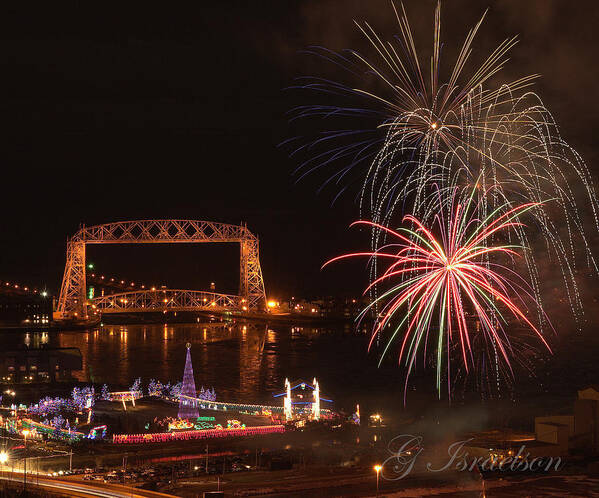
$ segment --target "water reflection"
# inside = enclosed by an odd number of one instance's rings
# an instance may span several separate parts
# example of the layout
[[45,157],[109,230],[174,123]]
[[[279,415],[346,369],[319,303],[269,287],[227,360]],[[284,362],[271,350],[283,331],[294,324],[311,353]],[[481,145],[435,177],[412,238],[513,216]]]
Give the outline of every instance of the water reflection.
[[5,345],[7,349],[19,348],[19,346],[24,346],[28,348],[40,348],[49,343],[49,335],[47,331],[42,332],[38,331],[26,332],[19,336],[12,334],[13,340],[5,341],[4,338],[0,342],[0,344]]
[[54,346],[80,348],[83,360],[83,371],[73,373],[78,380],[114,384],[126,387],[137,377],[141,376],[146,382],[151,378],[173,382],[180,380],[183,371],[186,342],[191,344],[197,386],[214,386],[224,398],[231,399],[258,400],[268,398],[271,391],[278,389],[288,372],[281,370],[280,358],[272,352],[277,348],[279,333],[262,324],[240,324],[200,323],[179,325],[111,325],[85,332],[61,332],[53,335]]
[[128,388],[138,376],[147,384],[152,378],[165,382],[181,381],[185,360],[185,344],[192,343],[192,358],[197,387],[214,387],[220,399],[250,402],[269,402],[273,393],[281,391],[285,378],[310,380],[314,377],[321,379],[329,392],[341,394],[337,385],[348,391],[353,404],[356,386],[349,386],[347,369],[356,370],[365,356],[364,336],[346,335],[341,328],[333,330],[305,326],[272,325],[249,323],[213,323],[130,325],[107,325],[87,331],[14,333],[0,335],[0,347],[11,349],[27,347],[78,347],[82,354],[83,371],[72,373],[78,380],[86,382],[106,383],[115,388]]

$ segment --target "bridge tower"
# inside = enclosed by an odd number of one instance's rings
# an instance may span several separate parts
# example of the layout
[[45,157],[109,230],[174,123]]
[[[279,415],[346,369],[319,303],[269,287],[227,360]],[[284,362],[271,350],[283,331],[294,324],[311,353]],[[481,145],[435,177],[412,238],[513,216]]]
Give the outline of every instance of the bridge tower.
[[240,244],[240,266],[239,295],[248,301],[247,305],[248,309],[256,309],[264,306],[265,294],[264,286],[259,259],[259,242],[257,238],[242,241]]
[[60,318],[71,317],[81,319],[87,318],[86,301],[86,256],[85,243],[69,239],[67,245],[66,263],[61,288],[58,304],[58,309],[60,313]]

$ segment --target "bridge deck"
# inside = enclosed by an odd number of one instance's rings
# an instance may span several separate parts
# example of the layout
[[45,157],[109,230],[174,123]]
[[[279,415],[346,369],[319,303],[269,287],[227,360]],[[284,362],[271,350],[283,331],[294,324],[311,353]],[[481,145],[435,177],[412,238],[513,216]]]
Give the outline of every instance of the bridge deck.
[[201,291],[178,289],[162,289],[158,290],[143,290],[107,295],[94,298],[90,302],[92,309],[103,314],[175,311],[239,311],[247,309],[245,299],[240,296]]

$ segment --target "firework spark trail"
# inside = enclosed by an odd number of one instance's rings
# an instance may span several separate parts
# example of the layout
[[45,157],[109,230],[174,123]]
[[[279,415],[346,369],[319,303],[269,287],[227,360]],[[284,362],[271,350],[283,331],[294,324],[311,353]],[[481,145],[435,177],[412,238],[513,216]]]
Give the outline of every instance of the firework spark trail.
[[[299,177],[324,169],[338,169],[324,182],[323,187],[336,182],[340,187],[339,195],[348,188],[352,178],[359,178],[362,216],[372,220],[372,251],[385,244],[388,233],[378,226],[389,226],[398,211],[412,213],[426,226],[436,217],[436,191],[481,182],[481,192],[493,192],[488,198],[480,198],[480,216],[484,218],[501,205],[505,212],[524,202],[536,203],[530,212],[548,250],[548,257],[554,258],[561,269],[565,289],[575,316],[582,319],[582,304],[575,278],[577,255],[584,252],[588,265],[597,272],[597,266],[590,248],[579,204],[590,205],[595,228],[599,228],[597,213],[599,203],[586,165],[560,134],[554,118],[538,96],[528,89],[539,75],[530,75],[492,87],[518,40],[508,37],[477,67],[470,68],[470,58],[474,41],[486,15],[469,31],[450,72],[443,81],[440,61],[441,47],[441,14],[439,3],[435,11],[430,77],[425,76],[410,26],[403,5],[398,9],[392,3],[400,33],[391,41],[385,41],[368,22],[356,23],[375,55],[370,58],[352,50],[341,54],[313,46],[309,51],[347,70],[354,84],[336,82],[321,78],[302,79],[298,87],[324,95],[325,103],[301,106],[292,111],[292,119],[315,118],[332,128],[296,147],[292,155],[307,154],[308,158],[297,169]],[[533,251],[524,255],[535,299],[541,300],[539,276]],[[511,235],[519,245],[529,247],[536,233],[520,225],[513,225]],[[572,177],[585,190],[585,199],[577,199],[571,184]],[[556,208],[548,210],[545,199],[554,199]],[[370,278],[376,280],[379,273],[375,262]],[[342,120],[345,126],[336,130]]]
[[[514,259],[522,248],[518,245],[491,243],[521,226],[520,217],[538,207],[538,203],[531,202],[515,206],[500,206],[483,219],[478,217],[480,205],[472,190],[468,195],[458,195],[458,189],[454,189],[453,201],[446,210],[440,209],[433,225],[427,226],[411,214],[404,217],[405,224],[413,228],[404,227],[394,230],[369,221],[359,221],[355,223],[383,230],[393,241],[374,251],[347,254],[329,260],[325,265],[347,258],[365,257],[390,261],[381,275],[371,282],[365,292],[376,285],[387,285],[388,289],[361,312],[360,319],[377,305],[382,309],[375,320],[369,346],[393,323],[399,322],[392,332],[381,354],[381,362],[398,335],[402,337],[398,361],[406,366],[406,386],[419,352],[426,358],[430,332],[437,327],[436,350],[437,388],[440,398],[443,369],[443,353],[446,354],[447,395],[451,396],[451,380],[450,367],[452,351],[459,351],[462,365],[468,373],[477,362],[476,358],[481,352],[474,349],[474,343],[496,349],[501,360],[511,373],[511,358],[513,353],[506,327],[509,316],[530,328],[550,352],[549,346],[542,332],[542,324],[535,324],[526,316],[530,304],[538,309],[541,315],[545,316],[541,306],[514,269]],[[477,331],[472,330],[471,315],[478,320]],[[443,211],[448,212],[448,219],[444,219]],[[482,334],[484,341],[480,340],[476,334]],[[434,235],[433,230],[438,230],[439,236]]]

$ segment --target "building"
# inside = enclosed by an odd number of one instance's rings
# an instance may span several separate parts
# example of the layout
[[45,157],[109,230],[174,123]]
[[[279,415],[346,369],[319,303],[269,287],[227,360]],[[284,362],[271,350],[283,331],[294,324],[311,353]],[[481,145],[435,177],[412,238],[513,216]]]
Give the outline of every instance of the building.
[[0,382],[11,383],[53,382],[63,380],[71,380],[73,371],[82,370],[82,357],[79,348],[26,348],[9,351],[0,351]]
[[[284,303],[286,310],[293,314],[340,320],[353,320],[370,302],[369,298],[364,296],[357,298],[329,296],[311,300],[297,299],[293,296],[290,301]],[[283,304],[280,307],[283,311]]]
[[0,295],[0,328],[5,327],[20,327],[43,328],[48,326],[52,319],[52,299],[47,296],[35,293],[30,293],[2,292]]
[[558,446],[561,450],[561,454],[567,454],[572,450],[587,453],[599,453],[599,386],[590,386],[578,391],[578,396],[574,404],[574,414],[553,416],[535,417],[535,433],[537,441],[543,442]]

